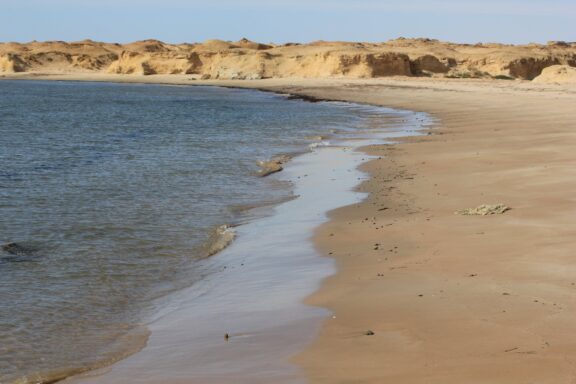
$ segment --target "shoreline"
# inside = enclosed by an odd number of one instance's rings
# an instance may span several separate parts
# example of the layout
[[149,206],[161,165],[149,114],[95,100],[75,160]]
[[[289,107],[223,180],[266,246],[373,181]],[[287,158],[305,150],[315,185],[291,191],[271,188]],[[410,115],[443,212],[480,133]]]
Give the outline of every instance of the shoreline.
[[[317,248],[335,258],[339,270],[306,302],[332,310],[337,318],[325,320],[319,339],[294,359],[313,383],[352,382],[377,383],[386,380],[405,383],[516,382],[570,382],[576,351],[571,347],[574,330],[571,321],[576,312],[572,302],[576,277],[570,258],[576,230],[569,213],[575,208],[571,192],[576,185],[570,165],[575,161],[570,149],[576,141],[574,104],[576,93],[574,88],[515,83],[383,79],[370,81],[324,80],[219,82],[288,93],[302,93],[315,97],[427,112],[441,120],[432,135],[403,140],[399,145],[368,148],[369,152],[383,157],[361,167],[371,174],[371,181],[363,183],[360,190],[371,194],[364,202],[332,211],[329,222],[315,231]],[[454,211],[487,203],[505,203],[513,209],[498,217],[469,217],[454,215]],[[377,259],[391,258],[385,267]],[[196,82],[189,85],[219,85]],[[374,335],[364,335],[369,329]]]
[[[252,382],[256,380],[266,382],[267,378],[255,372],[245,371],[247,364],[256,364],[253,357],[242,356],[242,350],[254,342],[266,351],[266,355],[261,356],[262,361],[254,367],[262,366],[267,371],[274,370],[273,376],[276,381],[289,383],[300,382],[300,378],[287,372],[283,373],[280,362],[285,361],[288,365],[288,357],[304,347],[313,339],[317,326],[326,315],[325,310],[317,308],[300,309],[284,316],[290,320],[286,324],[282,325],[286,320],[279,318],[275,319],[276,324],[271,328],[264,319],[258,320],[258,309],[254,308],[255,321],[247,319],[247,324],[242,318],[242,310],[236,314],[238,323],[231,328],[230,341],[217,337],[214,333],[229,329],[215,325],[221,323],[215,318],[208,322],[202,320],[198,323],[197,316],[191,312],[200,308],[199,312],[209,313],[216,308],[226,306],[232,312],[245,300],[229,292],[235,300],[217,294],[224,299],[221,304],[192,301],[177,312],[172,312],[155,324],[151,324],[152,335],[149,347],[109,368],[66,380],[63,382],[116,382],[120,380],[124,382],[179,382],[179,377],[204,380],[202,382],[226,382],[237,369],[234,382]],[[243,233],[231,246],[218,255],[218,263],[235,269],[247,267],[233,266],[238,263],[229,253],[238,257],[248,241],[251,245],[244,253],[257,246],[250,238],[255,227],[265,227],[275,220],[284,221],[276,232],[269,234],[273,243],[274,237],[285,237],[291,235],[286,230],[286,221],[289,227],[299,220],[303,220],[296,230],[300,240],[294,239],[286,248],[287,256],[299,258],[298,254],[302,252],[296,244],[307,238],[315,227],[325,221],[323,212],[317,219],[312,219],[311,214],[320,209],[324,212],[349,203],[357,193],[351,190],[357,183],[358,171],[352,171],[367,157],[362,153],[351,152],[348,147],[355,147],[364,143],[349,141],[364,136],[369,132],[372,141],[381,141],[378,131],[387,132],[383,135],[397,136],[396,130],[403,132],[408,128],[404,125],[389,127],[383,115],[382,128],[372,133],[371,127],[365,127],[357,133],[337,134],[333,138],[336,146],[322,146],[313,151],[294,158],[283,172],[279,174],[280,178],[295,181],[297,189],[302,189],[302,183],[313,183],[302,192],[295,192],[302,197],[277,206],[276,211],[294,210],[297,205],[301,207],[290,214],[302,217],[285,220],[287,214],[277,214],[278,218],[268,217],[235,229]],[[333,263],[310,249],[306,258],[284,270],[280,282],[286,280],[286,276],[295,275],[293,280],[300,284],[298,275],[314,275],[321,274],[320,278],[305,278],[304,285],[314,284],[307,288],[289,287],[269,299],[276,301],[276,296],[281,304],[285,301],[282,297],[292,295],[291,291],[295,291],[299,296],[297,302],[299,306],[303,306],[302,300],[314,291],[325,277],[331,273],[310,265]],[[192,354],[209,368],[203,368],[198,364],[188,366],[184,364],[183,357]],[[198,325],[197,336],[186,333],[185,323]],[[238,281],[225,285],[237,287],[238,292],[242,292],[243,276],[233,278]],[[320,194],[325,196],[320,204],[315,203],[317,207],[303,212],[303,206],[313,207],[312,202]],[[198,342],[206,345],[204,355],[197,355],[202,351],[190,346]],[[224,355],[222,363],[216,363],[214,359],[209,357],[217,352]],[[275,279],[265,286],[274,291],[279,282]],[[250,301],[259,294],[246,292],[245,299]],[[248,331],[238,333],[234,331],[234,327],[246,328]],[[333,188],[329,191],[339,191],[329,198],[327,188]],[[311,317],[299,326],[301,316]],[[260,294],[260,300],[268,301],[266,294]],[[263,265],[258,268],[266,268],[266,263],[273,262],[263,259]],[[281,360],[274,357],[289,352]],[[172,334],[176,329],[180,335],[178,339]],[[292,347],[294,343],[305,343],[296,348]],[[210,340],[204,336],[198,339],[198,335],[210,335]],[[263,249],[272,249],[269,245],[267,248],[265,239]],[[421,122],[414,120],[420,130]],[[397,111],[383,111],[386,115]],[[343,163],[338,167],[331,162]],[[272,269],[267,275],[275,275]],[[282,345],[272,339],[280,339]],[[254,351],[257,357],[263,353]],[[200,373],[208,370],[205,377]],[[336,186],[343,183],[349,187]],[[185,297],[184,291],[177,295]],[[270,317],[274,319],[276,315],[272,312]],[[308,256],[316,259],[307,261]],[[296,176],[304,171],[304,176]],[[162,351],[162,355],[158,355],[156,351]],[[218,372],[215,367],[219,367],[222,372]],[[311,247],[313,243],[305,241]],[[214,298],[214,292],[208,295]],[[184,339],[188,345],[182,345]],[[284,252],[277,249],[275,253]],[[254,305],[245,302],[249,307]],[[257,282],[259,277],[253,276]],[[281,269],[284,263],[280,262]]]
[[[568,218],[576,208],[571,192],[575,184],[572,164],[576,160],[570,149],[576,141],[576,112],[571,107],[576,99],[575,89],[558,90],[556,96],[512,90],[503,94],[493,90],[472,92],[448,92],[396,90],[374,86],[369,93],[361,87],[312,89],[311,94],[360,102],[365,101],[429,112],[441,122],[431,135],[403,140],[398,145],[368,148],[368,153],[384,158],[362,166],[372,177],[359,188],[371,196],[358,206],[344,207],[331,213],[331,221],[317,230],[315,239],[320,249],[336,258],[338,273],[306,302],[331,309],[337,318],[327,320],[316,343],[294,359],[304,367],[311,383],[357,382],[446,383],[524,382],[567,383],[573,379],[572,361],[576,358],[571,321],[576,311],[573,303],[576,275],[570,257],[574,244],[575,226]],[[502,215],[483,217],[454,215],[460,209],[501,202],[513,208]]]

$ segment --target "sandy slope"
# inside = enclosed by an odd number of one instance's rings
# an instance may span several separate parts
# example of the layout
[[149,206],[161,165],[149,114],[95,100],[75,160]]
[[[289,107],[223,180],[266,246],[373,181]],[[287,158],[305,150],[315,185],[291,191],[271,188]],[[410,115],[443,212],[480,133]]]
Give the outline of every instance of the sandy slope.
[[543,69],[542,73],[533,80],[537,83],[550,84],[576,84],[576,67],[574,67],[563,65],[555,65]]
[[[333,211],[330,222],[318,229],[315,239],[322,253],[335,257],[340,271],[309,299],[310,304],[331,308],[335,317],[327,320],[317,340],[308,349],[294,358],[314,383],[572,383],[576,376],[576,196],[576,108],[576,89],[525,82],[416,79],[397,78],[372,80],[284,80],[207,82],[211,84],[253,87],[430,112],[439,121],[431,135],[406,140],[398,145],[366,148],[371,153],[382,157],[364,165],[373,178],[360,187],[371,194],[365,202]],[[513,208],[503,215],[482,217],[454,215],[454,211],[487,203],[503,203]],[[186,76],[139,76],[128,80],[191,84]],[[127,80],[127,76],[88,76],[85,80]],[[38,78],[69,79],[73,76],[50,76]],[[370,329],[375,335],[364,335]]]

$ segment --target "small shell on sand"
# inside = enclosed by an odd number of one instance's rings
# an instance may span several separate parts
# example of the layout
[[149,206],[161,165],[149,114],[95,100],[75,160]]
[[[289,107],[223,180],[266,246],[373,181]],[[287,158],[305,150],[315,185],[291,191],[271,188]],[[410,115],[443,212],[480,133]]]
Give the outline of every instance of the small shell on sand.
[[489,215],[502,214],[511,209],[503,204],[490,205],[484,204],[474,208],[469,208],[461,210],[456,211],[455,214],[464,215],[477,215],[484,216]]

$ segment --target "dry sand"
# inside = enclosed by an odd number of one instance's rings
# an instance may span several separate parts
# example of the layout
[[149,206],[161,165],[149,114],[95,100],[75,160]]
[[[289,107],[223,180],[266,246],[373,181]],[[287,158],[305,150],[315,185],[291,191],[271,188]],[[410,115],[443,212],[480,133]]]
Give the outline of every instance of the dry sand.
[[[215,82],[209,84],[250,87],[429,112],[439,121],[429,135],[402,140],[399,144],[370,147],[365,150],[382,158],[368,162],[362,167],[373,176],[359,188],[370,193],[365,202],[333,211],[329,222],[318,229],[315,236],[319,251],[336,259],[339,270],[307,302],[333,310],[334,317],[327,319],[317,340],[293,360],[302,367],[312,383],[573,383],[576,379],[576,196],[576,88],[521,82],[393,78],[365,80],[282,80]],[[512,209],[500,215],[466,216],[453,214],[458,210],[476,207],[482,204],[504,204]],[[191,84],[186,76],[130,77],[130,81]],[[83,80],[118,80],[122,78],[90,76]],[[49,77],[57,80],[75,77]]]

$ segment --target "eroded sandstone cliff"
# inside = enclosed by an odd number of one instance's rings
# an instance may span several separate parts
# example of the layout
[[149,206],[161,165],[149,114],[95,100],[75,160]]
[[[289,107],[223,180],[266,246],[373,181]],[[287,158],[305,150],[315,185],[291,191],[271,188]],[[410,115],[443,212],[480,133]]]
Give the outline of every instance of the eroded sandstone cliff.
[[0,72],[8,73],[23,72],[95,72],[148,75],[159,74],[187,74],[206,79],[252,79],[286,77],[323,78],[337,77],[354,78],[368,78],[388,76],[436,76],[456,78],[514,78],[531,80],[540,75],[545,68],[557,65],[576,67],[576,43],[551,42],[546,45],[533,44],[518,46],[499,44],[456,44],[427,39],[405,39],[401,38],[382,43],[316,42],[305,44],[290,44],[278,45],[257,43],[245,39],[235,42],[212,40],[197,44],[168,44],[155,40],[146,40],[123,45],[97,42],[89,40],[77,42],[62,42],[0,43]]

